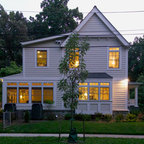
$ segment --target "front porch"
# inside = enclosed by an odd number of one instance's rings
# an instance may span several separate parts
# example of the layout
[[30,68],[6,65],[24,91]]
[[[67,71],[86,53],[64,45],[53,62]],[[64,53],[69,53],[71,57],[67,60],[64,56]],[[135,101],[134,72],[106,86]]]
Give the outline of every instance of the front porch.
[[135,82],[129,82],[128,85],[128,107],[132,106],[137,107],[138,107],[138,87],[143,83]]

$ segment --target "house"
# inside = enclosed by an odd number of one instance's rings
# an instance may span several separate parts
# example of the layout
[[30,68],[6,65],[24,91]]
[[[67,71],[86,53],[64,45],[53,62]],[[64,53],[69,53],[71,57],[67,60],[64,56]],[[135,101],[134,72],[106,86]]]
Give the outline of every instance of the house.
[[[111,114],[117,112],[128,112],[128,106],[132,105],[134,106],[138,106],[138,92],[137,88],[139,84],[132,83],[128,84],[128,55],[129,43],[125,39],[97,8],[96,5],[74,31],[78,33],[81,38],[87,37],[90,48],[85,57],[86,64],[88,72],[89,72],[88,77],[85,82],[79,84],[79,88],[82,92],[79,101],[78,107],[76,111],[78,113],[86,113],[90,114],[97,113],[107,113]],[[60,60],[64,54],[64,48],[67,41],[71,33],[67,33],[59,35],[48,37],[31,41],[23,42],[23,69],[22,73],[10,76],[4,77],[3,80],[3,95],[2,108],[7,103],[16,103],[17,110],[31,110],[33,103],[42,103],[44,109],[48,109],[54,111],[60,112],[69,110],[64,107],[62,99],[61,100],[62,95],[57,86],[58,81],[61,79],[61,75],[59,73],[58,67]],[[131,101],[128,93],[130,88],[135,88],[135,99]],[[48,99],[54,101],[52,105],[47,104]]]

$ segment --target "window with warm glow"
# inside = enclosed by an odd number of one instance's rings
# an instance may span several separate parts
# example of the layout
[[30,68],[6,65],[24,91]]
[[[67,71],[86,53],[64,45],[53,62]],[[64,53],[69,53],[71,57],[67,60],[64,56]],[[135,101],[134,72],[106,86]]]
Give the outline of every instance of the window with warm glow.
[[88,88],[86,87],[79,87],[79,94],[80,92],[79,96],[79,100],[88,100]]
[[41,101],[42,93],[41,88],[32,88],[32,103],[41,103]]
[[53,86],[53,83],[45,83],[42,85],[47,86]]
[[27,88],[19,88],[19,103],[28,103],[29,101],[29,89]]
[[32,83],[32,86],[41,86],[41,83]]
[[44,88],[43,90],[43,94],[44,98],[43,96],[44,102],[45,103],[47,103],[49,101],[53,101],[53,88]]
[[79,83],[80,86],[88,85],[88,83]]
[[90,87],[89,90],[89,99],[92,100],[98,100],[98,87]]
[[16,83],[7,83],[8,86],[16,86],[18,84]]
[[119,48],[109,48],[109,68],[119,68],[120,62],[120,55]]
[[7,103],[17,103],[17,88],[7,88]]
[[28,86],[30,84],[26,83],[19,83],[20,86]]
[[100,85],[105,86],[109,86],[109,83],[100,83]]
[[78,47],[74,52],[70,53],[69,62],[69,68],[77,68],[79,65],[79,53],[78,49],[79,51]]
[[47,65],[47,50],[37,50],[37,66],[40,67],[46,67]]
[[109,100],[109,87],[101,87],[100,90],[100,100]]

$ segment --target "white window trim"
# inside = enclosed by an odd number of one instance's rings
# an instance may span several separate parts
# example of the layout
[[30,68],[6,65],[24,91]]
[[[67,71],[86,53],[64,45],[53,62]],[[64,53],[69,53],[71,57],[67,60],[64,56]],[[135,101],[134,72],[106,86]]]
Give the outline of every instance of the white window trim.
[[[88,100],[77,100],[80,102],[108,102],[112,101],[112,82],[84,82],[89,84],[87,85],[82,85],[78,87],[87,87],[88,89]],[[103,87],[109,87],[109,100],[100,100],[100,88]],[[90,100],[89,97],[89,88],[91,87],[98,87],[98,100]],[[105,86],[101,86],[100,83],[109,83],[109,86],[103,85]],[[98,83],[98,85],[90,85],[90,83]]]
[[[32,82],[24,81],[18,81],[20,82],[11,81],[10,83],[18,83],[16,84],[18,85],[11,86],[7,85],[8,81],[6,84],[6,92],[7,90],[7,88],[13,88],[11,87],[17,88],[17,103],[15,104],[24,105],[33,104],[32,101],[32,88],[35,87],[35,88],[37,87],[41,88],[42,95],[41,100],[41,104],[44,106],[56,106],[56,83],[53,81],[30,81]],[[53,99],[54,103],[52,104],[45,104],[43,101],[43,88],[46,88],[44,87],[49,87],[53,88]],[[29,103],[19,103],[19,88],[28,88],[29,90]],[[45,83],[53,83],[53,86],[46,86],[42,85]],[[28,86],[20,86],[19,83],[25,83],[25,82],[29,84]],[[32,83],[41,83],[41,85],[39,86],[32,86]],[[7,93],[6,94],[6,100],[7,98]]]
[[[50,56],[49,52],[49,48],[35,48],[35,68],[48,68],[49,66],[49,59],[50,61],[49,56]],[[37,65],[37,53],[38,49],[39,51],[43,50],[46,50],[47,52],[47,66],[42,66],[44,67],[40,66],[42,67],[38,66]]]
[[[116,48],[114,47],[107,47],[107,70],[113,70],[111,71],[117,70],[121,70],[121,66],[122,56],[121,47],[117,47],[120,49],[118,50],[109,50],[109,48]],[[119,68],[109,68],[109,52],[119,52]]]

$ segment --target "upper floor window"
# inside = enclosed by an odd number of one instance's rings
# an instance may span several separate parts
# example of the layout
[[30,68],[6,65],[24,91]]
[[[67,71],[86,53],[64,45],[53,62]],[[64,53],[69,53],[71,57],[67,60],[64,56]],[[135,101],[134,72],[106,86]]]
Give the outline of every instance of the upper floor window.
[[120,66],[120,49],[118,48],[109,48],[109,68],[119,68]]
[[79,48],[76,48],[75,51],[70,53],[69,62],[69,68],[77,68],[79,65]]
[[37,66],[40,67],[46,67],[47,65],[47,50],[37,50]]

